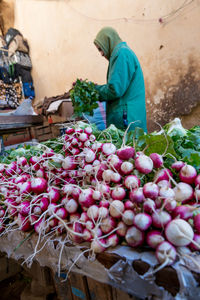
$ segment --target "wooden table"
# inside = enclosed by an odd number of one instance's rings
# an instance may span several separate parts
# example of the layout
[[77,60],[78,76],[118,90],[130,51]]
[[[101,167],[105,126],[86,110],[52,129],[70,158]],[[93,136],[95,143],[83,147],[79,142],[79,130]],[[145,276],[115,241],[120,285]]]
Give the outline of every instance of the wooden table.
[[4,150],[4,144],[3,135],[11,134],[15,134],[21,130],[26,129],[27,129],[28,135],[28,140],[32,140],[31,129],[34,126],[42,125],[43,123],[43,116],[41,115],[34,115],[10,116],[1,116],[1,113],[0,115],[0,154],[3,154]]

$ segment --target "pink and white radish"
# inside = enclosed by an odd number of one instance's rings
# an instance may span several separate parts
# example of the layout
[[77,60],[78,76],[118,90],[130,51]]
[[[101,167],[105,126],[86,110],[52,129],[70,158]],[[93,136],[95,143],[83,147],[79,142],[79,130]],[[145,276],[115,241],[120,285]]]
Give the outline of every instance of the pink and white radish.
[[136,247],[142,245],[144,241],[144,232],[140,230],[134,226],[130,226],[132,227],[129,227],[126,233],[125,239],[129,246],[134,247]]
[[151,152],[150,157],[153,162],[154,169],[155,168],[161,168],[163,165],[163,159],[162,155],[161,155],[157,153],[152,153]]
[[186,203],[193,199],[194,195],[194,192],[192,187],[188,183],[180,182],[175,186],[174,190],[175,194],[175,200],[182,203]]
[[125,210],[123,213],[122,217],[122,221],[127,225],[129,226],[134,224],[134,219],[135,215],[133,211],[131,210]]
[[125,160],[129,160],[129,159],[134,157],[135,153],[135,149],[132,147],[128,146],[124,146],[124,147],[119,149],[118,151],[117,149],[117,154],[120,159]]
[[197,175],[196,169],[192,166],[187,164],[185,164],[181,169],[179,173],[179,177],[181,181],[186,183],[190,184],[194,183],[195,180]]
[[152,172],[153,168],[153,162],[151,158],[143,154],[142,154],[138,156],[137,156],[135,160],[135,168],[140,172],[144,174],[148,174]]
[[123,214],[124,210],[124,206],[123,202],[122,202],[119,200],[115,200],[111,202],[109,209],[110,215],[115,218],[121,218]]
[[160,232],[156,230],[152,230],[148,232],[146,238],[147,243],[151,248],[156,249],[156,248],[159,244],[165,240],[165,239],[161,233],[162,232]]
[[151,225],[152,224],[152,220],[151,216],[146,213],[139,213],[135,216],[134,221],[134,223],[137,228],[143,231],[147,230]]
[[149,198],[153,200],[155,200],[158,196],[159,192],[159,188],[158,188],[157,184],[156,184],[152,182],[150,182],[146,183],[143,187],[143,193],[145,197],[145,198]]
[[139,187],[140,185],[140,179],[135,175],[128,175],[130,176],[126,176],[124,180],[124,184],[127,189],[134,189]]

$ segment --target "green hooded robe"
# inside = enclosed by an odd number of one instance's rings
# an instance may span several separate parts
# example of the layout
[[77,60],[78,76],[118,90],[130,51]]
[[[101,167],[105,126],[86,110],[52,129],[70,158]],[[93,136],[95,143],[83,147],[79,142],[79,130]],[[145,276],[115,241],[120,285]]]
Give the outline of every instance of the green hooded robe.
[[95,85],[100,94],[100,101],[106,101],[106,114],[107,128],[110,124],[114,124],[118,129],[125,129],[131,122],[135,122],[130,126],[129,130],[132,130],[136,127],[141,127],[145,132],[147,131],[146,122],[145,90],[143,74],[140,64],[134,52],[130,49],[126,43],[121,40],[117,32],[112,27],[104,27],[97,35],[94,41],[95,45],[102,50],[105,56],[109,60],[109,64],[107,74],[107,84],[101,85]]

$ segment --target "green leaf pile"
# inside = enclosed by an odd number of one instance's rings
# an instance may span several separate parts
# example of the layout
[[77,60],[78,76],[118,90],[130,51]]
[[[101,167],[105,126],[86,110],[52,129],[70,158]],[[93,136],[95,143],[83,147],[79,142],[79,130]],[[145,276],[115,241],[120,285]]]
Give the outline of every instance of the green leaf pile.
[[74,116],[77,117],[82,117],[83,112],[84,113],[93,116],[93,112],[98,106],[99,94],[97,90],[95,89],[95,85],[93,82],[85,80],[77,79],[77,81],[75,82],[73,87],[70,92],[70,96],[72,101],[73,109],[74,107]]

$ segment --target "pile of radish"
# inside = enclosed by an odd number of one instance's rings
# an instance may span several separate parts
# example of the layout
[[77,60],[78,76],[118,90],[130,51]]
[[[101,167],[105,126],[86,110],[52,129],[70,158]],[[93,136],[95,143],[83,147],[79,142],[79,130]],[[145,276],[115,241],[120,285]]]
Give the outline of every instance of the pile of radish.
[[200,200],[200,176],[194,167],[181,161],[175,161],[169,169],[164,166],[164,157],[156,153],[146,156],[143,151],[136,152],[132,146],[123,146],[119,149],[111,142],[102,143],[97,141],[89,125],[83,128],[76,126],[67,128],[66,133],[62,138],[63,148],[62,153],[56,153],[51,149],[42,145],[43,153],[28,159],[24,156],[19,157],[8,165],[0,163],[0,197],[1,201],[0,214],[0,229],[1,235],[14,230],[35,231],[40,237],[64,235],[75,244],[89,241],[91,252],[100,253],[110,247],[114,247],[120,244],[126,244],[132,247],[143,247],[154,249],[158,262],[162,267],[173,264],[183,248],[190,252],[200,249],[200,210],[198,204]]

